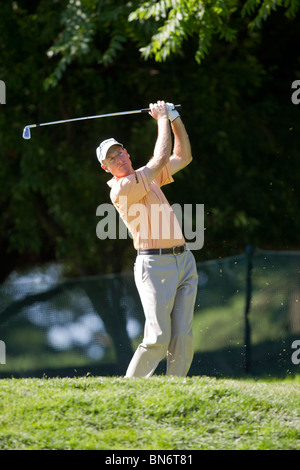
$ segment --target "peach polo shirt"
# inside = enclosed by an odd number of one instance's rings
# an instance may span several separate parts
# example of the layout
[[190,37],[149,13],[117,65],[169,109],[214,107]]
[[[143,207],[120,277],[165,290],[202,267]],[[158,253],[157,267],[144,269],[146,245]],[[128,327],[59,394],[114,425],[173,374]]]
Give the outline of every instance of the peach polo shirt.
[[169,248],[184,244],[185,242],[180,226],[174,212],[163,193],[160,187],[173,182],[169,164],[167,164],[152,182],[148,184],[142,167],[133,174],[120,178],[113,177],[107,184],[111,187],[110,196],[111,200],[131,234],[133,238],[133,242],[135,249],[159,248]]

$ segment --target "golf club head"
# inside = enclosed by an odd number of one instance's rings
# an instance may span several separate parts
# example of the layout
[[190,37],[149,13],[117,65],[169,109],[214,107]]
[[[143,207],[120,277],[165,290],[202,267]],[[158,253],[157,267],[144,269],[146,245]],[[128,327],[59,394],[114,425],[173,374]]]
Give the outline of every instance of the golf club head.
[[30,129],[29,126],[26,126],[23,131],[23,138],[26,139],[30,139],[31,137]]

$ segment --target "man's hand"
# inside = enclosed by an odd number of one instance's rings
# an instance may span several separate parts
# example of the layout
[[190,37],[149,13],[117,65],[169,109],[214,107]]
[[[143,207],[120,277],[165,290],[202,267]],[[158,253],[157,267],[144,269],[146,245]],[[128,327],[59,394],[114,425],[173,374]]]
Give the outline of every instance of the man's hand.
[[166,105],[168,112],[168,117],[171,122],[173,122],[176,118],[180,117],[180,116],[179,112],[175,109],[175,105],[172,103],[166,103]]
[[157,101],[157,103],[150,103],[149,108],[150,106],[150,110],[149,114],[155,119],[158,120],[162,118],[168,119],[168,112],[167,107],[164,101]]

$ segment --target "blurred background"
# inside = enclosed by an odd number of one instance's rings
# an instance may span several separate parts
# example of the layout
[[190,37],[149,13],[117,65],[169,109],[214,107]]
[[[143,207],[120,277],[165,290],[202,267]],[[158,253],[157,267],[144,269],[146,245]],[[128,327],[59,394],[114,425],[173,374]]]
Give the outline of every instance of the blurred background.
[[164,191],[171,204],[204,204],[204,247],[193,252],[198,263],[199,285],[194,328],[196,353],[191,373],[226,375],[249,372],[269,374],[298,372],[300,366],[291,362],[292,342],[300,337],[299,189],[300,165],[299,152],[300,106],[292,102],[292,83],[300,78],[300,22],[298,1],[230,1],[163,0],[145,2],[113,0],[32,1],[3,1],[0,22],[0,79],[5,83],[6,103],[0,105],[0,229],[0,338],[6,344],[6,364],[0,364],[0,374],[34,375],[62,373],[122,373],[142,333],[143,315],[132,276],[135,253],[131,239],[101,240],[96,236],[97,206],[109,202],[108,175],[101,169],[94,150],[103,139],[113,136],[127,147],[135,168],[145,164],[151,156],[156,138],[156,124],[147,114],[91,120],[33,129],[31,140],[22,139],[23,128],[28,124],[143,108],[159,99],[182,104],[181,115],[189,135],[194,159]]

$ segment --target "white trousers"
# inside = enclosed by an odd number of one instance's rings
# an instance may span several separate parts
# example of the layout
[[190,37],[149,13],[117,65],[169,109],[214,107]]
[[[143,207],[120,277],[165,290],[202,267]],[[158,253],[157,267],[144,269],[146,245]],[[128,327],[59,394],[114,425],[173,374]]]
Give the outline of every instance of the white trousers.
[[190,367],[194,355],[192,329],[192,323],[197,290],[198,278],[195,260],[192,252],[188,250],[178,255],[138,255],[135,262],[134,271],[136,285],[142,302],[145,316],[145,324],[143,341],[138,347],[128,367],[125,377],[150,377],[154,372],[160,361],[167,356],[167,366],[166,375],[186,376]]

